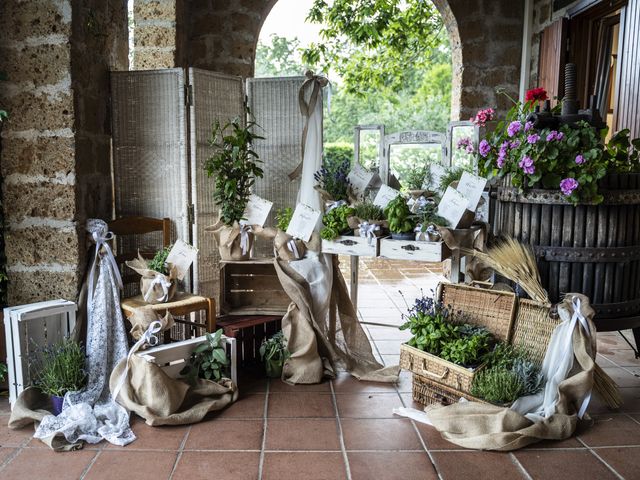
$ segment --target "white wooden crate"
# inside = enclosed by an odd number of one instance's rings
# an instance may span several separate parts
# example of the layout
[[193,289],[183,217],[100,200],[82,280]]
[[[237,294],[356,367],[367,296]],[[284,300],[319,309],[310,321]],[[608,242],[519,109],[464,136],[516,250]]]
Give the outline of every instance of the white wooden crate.
[[[161,367],[167,375],[173,378],[178,378],[181,371],[189,360],[194,349],[201,344],[206,342],[206,335],[194,338],[162,345],[136,353],[139,356],[150,362],[154,363]],[[237,354],[236,339],[224,336],[221,337],[225,340],[225,349],[231,360],[231,379],[236,386],[237,384]]]
[[399,260],[410,260],[426,262],[440,262],[449,257],[449,251],[444,242],[428,242],[408,240],[395,240],[391,238],[383,238],[380,242],[380,249],[379,253],[380,257]]
[[53,344],[71,335],[76,325],[76,313],[77,307],[74,302],[63,300],[56,300],[4,308],[4,316],[5,336],[7,348],[7,360],[10,400],[12,407],[21,392],[30,384],[36,372],[31,371],[29,358],[35,348],[42,348]]
[[378,255],[380,242],[380,238],[369,239],[365,237],[353,236],[341,236],[331,241],[323,239],[321,249],[323,253],[328,253],[344,255],[361,256],[365,256],[374,257]]

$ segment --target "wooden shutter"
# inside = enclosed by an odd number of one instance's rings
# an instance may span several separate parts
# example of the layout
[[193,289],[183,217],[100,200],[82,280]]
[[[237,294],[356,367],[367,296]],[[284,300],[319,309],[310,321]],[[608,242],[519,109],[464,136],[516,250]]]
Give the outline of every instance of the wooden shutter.
[[624,10],[621,26],[623,30],[622,44],[618,47],[620,67],[620,79],[617,103],[617,116],[614,126],[615,130],[630,128],[632,138],[640,137],[640,34],[640,2],[632,0]]
[[564,92],[564,68],[566,56],[567,20],[563,18],[553,23],[543,30],[540,43],[539,61],[538,70],[538,87],[544,87],[552,101],[552,106],[557,103],[554,98],[562,99]]

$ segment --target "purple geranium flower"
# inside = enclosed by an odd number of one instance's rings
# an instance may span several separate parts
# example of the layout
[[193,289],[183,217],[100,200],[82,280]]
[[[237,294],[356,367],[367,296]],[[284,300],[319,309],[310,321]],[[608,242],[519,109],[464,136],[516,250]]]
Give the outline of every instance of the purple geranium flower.
[[512,137],[518,133],[521,129],[522,128],[522,124],[518,121],[514,121],[509,124],[509,125],[507,129],[508,137]]
[[560,182],[560,188],[562,192],[565,196],[567,196],[571,195],[573,191],[577,188],[578,188],[579,184],[574,178],[569,177],[564,179]]
[[575,158],[575,162],[576,164],[581,165],[585,163],[586,161],[583,156],[582,154],[578,154]]
[[489,153],[491,149],[491,146],[487,140],[484,139],[480,141],[479,146],[479,153],[484,157],[486,157]]
[[547,136],[546,138],[547,142],[555,141],[559,141],[563,139],[564,135],[564,133],[563,132],[559,132],[555,130],[552,130]]
[[522,169],[525,174],[529,174],[530,175],[534,173],[535,171],[535,167],[534,162],[532,158],[528,156],[524,156],[520,161],[518,165]]
[[533,127],[533,122],[529,121],[527,121],[524,126],[524,132],[526,132],[530,131]]
[[520,147],[521,143],[520,140],[514,140],[509,143],[509,147],[512,149],[516,149],[516,148]]
[[530,144],[534,144],[538,142],[540,138],[540,135],[536,134],[535,134],[528,135],[527,140],[527,142]]

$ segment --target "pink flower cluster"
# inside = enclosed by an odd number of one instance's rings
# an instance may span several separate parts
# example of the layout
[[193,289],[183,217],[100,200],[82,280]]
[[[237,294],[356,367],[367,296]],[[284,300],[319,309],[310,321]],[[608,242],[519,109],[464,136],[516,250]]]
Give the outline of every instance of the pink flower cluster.
[[522,129],[522,125],[521,122],[517,121],[512,121],[509,125],[507,129],[507,133],[509,137],[512,137],[516,135]]
[[479,146],[479,152],[482,157],[486,157],[489,153],[491,150],[491,146],[487,140],[484,139],[480,141]]
[[524,173],[529,175],[534,174],[535,170],[535,167],[533,159],[529,156],[524,156],[520,161],[518,165],[522,169]]
[[569,177],[564,179],[560,182],[560,188],[562,192],[565,196],[567,196],[571,195],[576,188],[578,188],[579,184],[578,181],[573,178]]
[[470,137],[465,137],[458,140],[457,144],[457,148],[460,149],[464,149],[467,153],[472,154],[474,153],[474,146],[472,141]]
[[481,127],[485,127],[487,122],[491,121],[493,119],[495,112],[493,108],[488,108],[483,110],[479,110],[475,116],[475,117],[470,119],[473,123]]

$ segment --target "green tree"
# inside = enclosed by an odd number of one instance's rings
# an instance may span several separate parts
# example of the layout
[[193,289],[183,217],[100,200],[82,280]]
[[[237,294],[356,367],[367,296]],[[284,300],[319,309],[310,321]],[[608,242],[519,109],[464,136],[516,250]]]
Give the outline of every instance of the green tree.
[[255,77],[276,77],[304,75],[304,68],[300,62],[298,52],[300,48],[300,43],[297,38],[289,39],[285,37],[272,34],[270,37],[271,44],[267,44],[259,43],[256,50],[255,73]]

